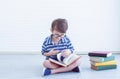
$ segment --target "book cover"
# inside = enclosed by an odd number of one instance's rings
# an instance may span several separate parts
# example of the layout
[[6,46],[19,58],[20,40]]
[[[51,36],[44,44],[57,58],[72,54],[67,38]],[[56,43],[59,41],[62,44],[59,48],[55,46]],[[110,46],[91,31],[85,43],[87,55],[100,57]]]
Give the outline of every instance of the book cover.
[[115,56],[111,55],[113,56],[105,57],[89,57],[90,61],[97,62],[105,62],[113,60],[115,60]]
[[[81,58],[81,56],[74,54],[72,54],[66,58],[63,59],[63,61],[57,60],[59,61],[49,58],[50,62],[57,64],[61,66],[65,66],[64,67],[69,65],[76,61],[77,60]],[[60,56],[60,55],[59,54],[59,56]]]
[[91,61],[91,64],[95,66],[99,66],[112,65],[116,65],[116,60],[111,60],[113,61],[110,61],[98,63]]
[[117,67],[117,65],[113,65],[101,66],[97,66],[91,65],[91,69],[98,70],[103,70],[112,69],[116,69]]
[[112,55],[112,53],[107,51],[91,51],[93,52],[89,52],[88,55],[88,56],[92,56],[103,57],[108,57]]

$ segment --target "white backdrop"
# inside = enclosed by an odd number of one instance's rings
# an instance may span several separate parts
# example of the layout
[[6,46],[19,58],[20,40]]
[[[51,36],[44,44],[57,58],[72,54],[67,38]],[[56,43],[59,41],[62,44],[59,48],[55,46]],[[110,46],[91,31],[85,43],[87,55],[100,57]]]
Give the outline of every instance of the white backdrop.
[[120,1],[118,0],[1,0],[0,3],[0,51],[38,51],[38,53],[41,49],[41,46],[45,37],[51,34],[50,29],[51,23],[54,19],[59,18],[65,18],[67,19],[69,24],[69,28],[67,34],[70,38],[77,52],[78,51],[90,51],[94,50],[115,51],[120,51],[120,5],[119,7]]

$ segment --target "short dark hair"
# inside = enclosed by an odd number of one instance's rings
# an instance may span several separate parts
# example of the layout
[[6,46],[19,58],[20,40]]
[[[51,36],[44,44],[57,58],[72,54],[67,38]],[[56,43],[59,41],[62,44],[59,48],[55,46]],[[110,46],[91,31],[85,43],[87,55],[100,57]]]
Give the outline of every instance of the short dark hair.
[[51,28],[52,26],[52,31],[55,30],[61,33],[66,33],[66,32],[68,28],[68,24],[66,19],[65,19],[57,18],[59,19],[55,19],[52,23]]

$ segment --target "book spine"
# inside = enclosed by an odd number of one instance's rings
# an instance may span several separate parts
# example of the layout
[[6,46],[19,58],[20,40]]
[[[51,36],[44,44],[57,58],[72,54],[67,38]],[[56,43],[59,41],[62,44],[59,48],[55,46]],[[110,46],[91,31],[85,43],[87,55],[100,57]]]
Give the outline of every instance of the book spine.
[[103,58],[99,57],[90,57],[90,61],[97,62],[103,62],[105,60]]
[[113,60],[115,60],[115,56],[111,55],[113,56],[107,57],[90,57],[90,61],[99,62],[105,62]]

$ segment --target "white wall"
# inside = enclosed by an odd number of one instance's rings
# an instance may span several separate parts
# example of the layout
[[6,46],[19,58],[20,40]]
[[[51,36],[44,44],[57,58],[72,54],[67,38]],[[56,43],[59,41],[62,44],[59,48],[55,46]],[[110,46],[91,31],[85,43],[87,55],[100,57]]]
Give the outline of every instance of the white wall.
[[38,51],[38,53],[41,49],[41,45],[45,37],[49,35],[50,33],[50,26],[52,21],[57,18],[65,18],[68,20],[69,26],[68,35],[73,43],[75,47],[76,51],[90,51],[95,50],[116,51],[120,51],[120,10],[119,5],[120,1],[118,0],[1,0],[0,3],[0,51],[27,51]]

